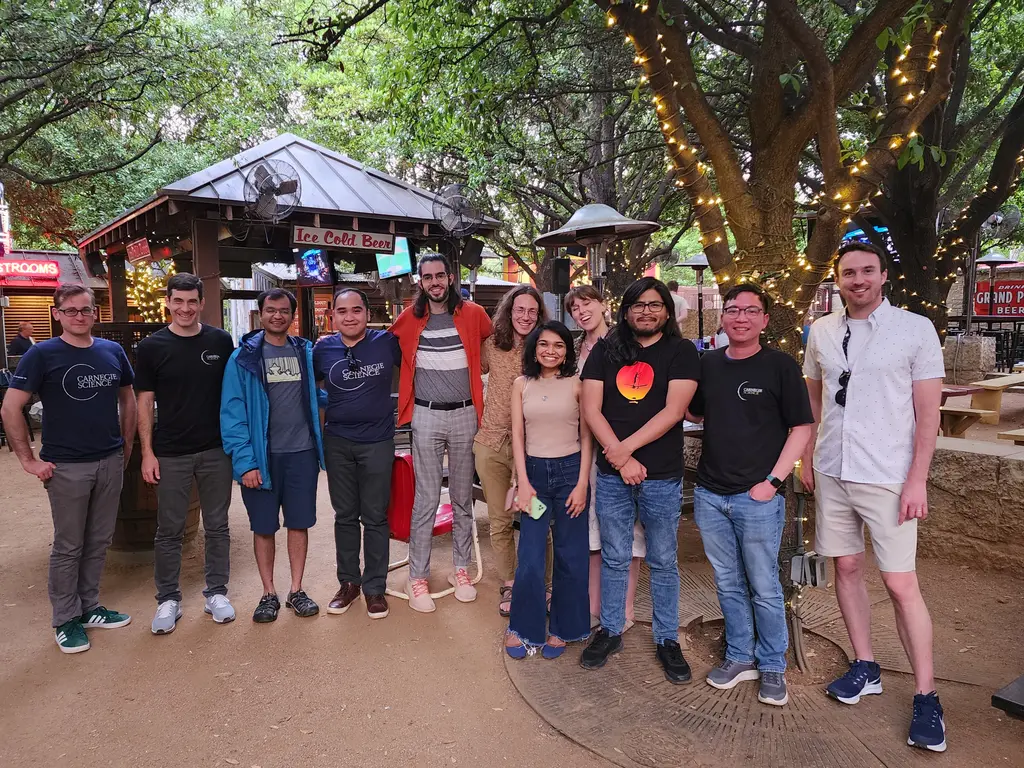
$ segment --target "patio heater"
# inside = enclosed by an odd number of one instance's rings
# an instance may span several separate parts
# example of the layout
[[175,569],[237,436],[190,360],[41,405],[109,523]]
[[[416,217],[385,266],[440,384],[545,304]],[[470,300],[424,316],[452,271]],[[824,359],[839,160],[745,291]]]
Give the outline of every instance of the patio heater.
[[[1002,254],[995,252],[991,252],[975,260],[976,266],[988,266],[990,271],[989,306],[988,318],[994,317],[994,310],[996,286],[996,271],[998,266],[1006,264],[1017,264],[1017,261]],[[991,320],[989,326],[991,329]]]
[[538,237],[534,242],[539,247],[562,247],[578,245],[586,246],[588,253],[588,269],[592,284],[603,294],[606,266],[607,247],[614,242],[652,234],[661,228],[659,223],[627,218],[611,207],[603,204],[589,204],[578,209],[562,227]]
[[704,342],[704,322],[703,311],[704,307],[703,296],[703,271],[709,267],[709,263],[706,256],[702,251],[687,259],[679,262],[675,266],[682,267],[687,267],[694,270],[698,292],[697,300],[698,304],[698,332],[697,349],[702,351]]

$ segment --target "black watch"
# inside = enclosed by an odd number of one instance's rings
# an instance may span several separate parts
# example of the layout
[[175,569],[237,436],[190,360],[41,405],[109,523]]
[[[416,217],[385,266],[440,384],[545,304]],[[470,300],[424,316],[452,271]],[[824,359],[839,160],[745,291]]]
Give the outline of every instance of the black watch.
[[767,474],[766,480],[777,490],[782,489],[785,481],[771,474]]

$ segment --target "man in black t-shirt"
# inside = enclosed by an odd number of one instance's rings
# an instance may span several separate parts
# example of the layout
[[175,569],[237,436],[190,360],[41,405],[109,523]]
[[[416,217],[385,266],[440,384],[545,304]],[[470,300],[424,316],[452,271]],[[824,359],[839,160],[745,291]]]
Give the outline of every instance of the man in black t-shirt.
[[581,657],[581,666],[590,669],[603,666],[609,656],[621,650],[625,616],[626,592],[632,553],[634,523],[638,518],[645,531],[653,608],[653,632],[659,660],[670,683],[687,683],[692,675],[678,644],[678,600],[677,531],[681,508],[681,483],[683,472],[683,419],[700,377],[698,353],[692,343],[680,337],[671,294],[663,283],[647,276],[631,284],[624,293],[615,328],[595,345],[584,367],[582,409],[593,434],[604,450],[598,454],[596,510],[601,532],[601,625]]
[[700,387],[689,408],[695,418],[704,417],[704,436],[694,500],[695,516],[707,556],[713,567],[718,595],[725,621],[726,649],[724,661],[710,672],[706,682],[717,689],[730,689],[743,680],[760,680],[759,702],[780,706],[789,700],[784,676],[788,635],[783,596],[778,573],[778,557],[785,514],[784,497],[778,493],[811,436],[814,423],[807,390],[798,363],[785,353],[760,346],[760,333],[769,325],[768,300],[762,289],[747,283],[733,287],[725,296],[721,323],[730,343],[725,349],[708,352],[702,357]]
[[219,415],[223,373],[234,346],[227,332],[198,322],[204,302],[202,281],[192,274],[180,273],[168,279],[165,302],[172,319],[169,326],[140,341],[137,350],[136,382],[143,479],[157,487],[158,513],[154,547],[157,610],[150,629],[155,634],[171,633],[182,614],[180,579],[182,543],[194,480],[198,488],[205,535],[205,610],[217,624],[232,621],[236,615],[227,595],[230,547],[228,516],[232,486],[231,462],[222,447]]

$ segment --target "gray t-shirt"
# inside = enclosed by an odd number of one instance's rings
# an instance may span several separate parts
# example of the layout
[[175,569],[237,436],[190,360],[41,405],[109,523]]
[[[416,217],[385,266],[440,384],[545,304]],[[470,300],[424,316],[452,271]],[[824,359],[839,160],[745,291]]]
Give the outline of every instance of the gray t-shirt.
[[313,449],[314,445],[310,432],[307,407],[303,403],[303,378],[298,354],[290,343],[280,347],[263,342],[263,357],[270,405],[269,424],[269,449],[273,454],[296,453]]
[[453,317],[450,313],[433,314],[429,316],[427,326],[420,336],[416,357],[414,384],[415,398],[444,403],[464,402],[471,399],[468,359],[455,326]]

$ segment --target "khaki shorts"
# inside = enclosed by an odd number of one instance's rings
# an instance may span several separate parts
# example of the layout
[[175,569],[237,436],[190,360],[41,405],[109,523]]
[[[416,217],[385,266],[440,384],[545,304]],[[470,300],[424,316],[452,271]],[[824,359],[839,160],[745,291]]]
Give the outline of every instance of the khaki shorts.
[[875,558],[880,570],[889,573],[916,571],[917,519],[898,525],[902,484],[868,484],[845,481],[815,471],[816,535],[815,550],[828,558],[858,554],[865,551],[864,524],[869,527]]

